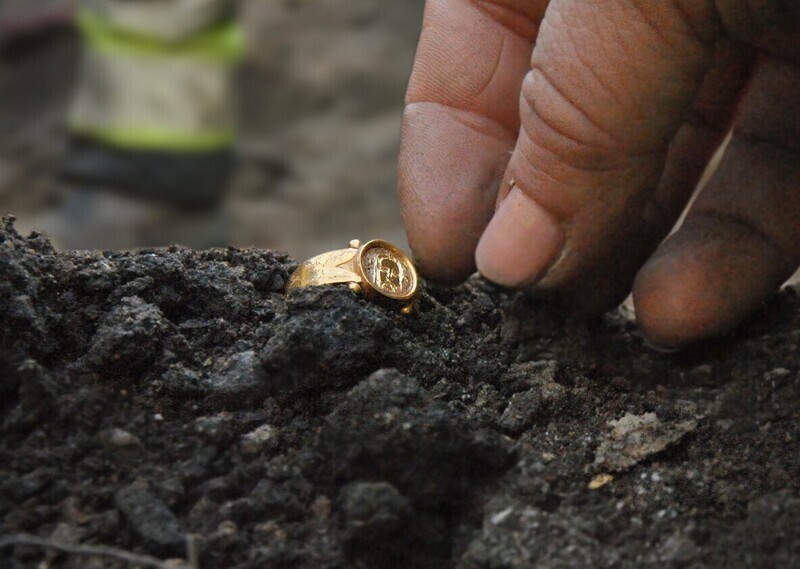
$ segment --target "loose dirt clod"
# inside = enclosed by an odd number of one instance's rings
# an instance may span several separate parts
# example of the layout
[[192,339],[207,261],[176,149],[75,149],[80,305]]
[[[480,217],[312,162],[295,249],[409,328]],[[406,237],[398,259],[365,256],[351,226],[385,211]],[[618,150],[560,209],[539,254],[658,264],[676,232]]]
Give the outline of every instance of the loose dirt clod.
[[[204,567],[306,569],[355,567],[505,569],[563,566],[636,567],[648,564],[701,567],[797,565],[800,540],[800,359],[797,352],[800,299],[793,288],[784,292],[733,337],[669,358],[647,350],[629,322],[619,314],[591,323],[571,322],[542,302],[502,290],[476,278],[457,288],[427,287],[417,313],[407,318],[333,286],[306,290],[286,297],[280,289],[296,262],[271,251],[225,249],[195,252],[180,247],[132,252],[56,253],[42,236],[20,237],[7,218],[0,226],[0,532],[21,539],[0,541],[0,567],[79,566],[86,551],[147,560],[153,566],[176,557]],[[598,491],[588,488],[587,476],[615,471],[614,481]],[[62,545],[57,553],[31,543]]]
[[695,430],[697,426],[697,419],[688,419],[666,424],[660,420],[655,413],[646,413],[642,415],[635,415],[628,413],[619,419],[609,422],[612,430],[601,443],[596,453],[595,464],[598,468],[618,472],[625,471],[645,459],[662,451],[681,440],[685,435]]

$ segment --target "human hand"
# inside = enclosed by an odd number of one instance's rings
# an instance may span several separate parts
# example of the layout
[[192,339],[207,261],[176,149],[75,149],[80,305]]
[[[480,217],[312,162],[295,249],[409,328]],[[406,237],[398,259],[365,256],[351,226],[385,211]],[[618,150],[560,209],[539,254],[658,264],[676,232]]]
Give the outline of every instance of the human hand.
[[[436,281],[457,282],[478,269],[488,279],[507,286],[529,286],[561,296],[586,313],[614,307],[632,288],[638,319],[646,335],[657,345],[678,346],[728,330],[778,289],[800,263],[800,4],[786,0],[607,0],[519,0],[428,0],[422,34],[407,95],[399,168],[399,189],[409,241],[422,272]],[[680,216],[708,162],[733,127],[732,139],[716,172],[694,203],[681,229],[661,243]]]

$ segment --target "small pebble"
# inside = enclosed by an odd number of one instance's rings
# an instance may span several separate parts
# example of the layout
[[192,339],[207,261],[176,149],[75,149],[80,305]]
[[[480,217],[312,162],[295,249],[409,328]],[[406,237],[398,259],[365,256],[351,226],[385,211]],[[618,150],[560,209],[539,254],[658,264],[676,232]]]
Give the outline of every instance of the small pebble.
[[114,428],[106,432],[104,437],[106,441],[110,446],[122,448],[138,447],[143,446],[140,439],[126,430],[119,428]]
[[601,473],[594,477],[588,484],[588,488],[592,490],[596,490],[601,488],[613,481],[614,477],[613,475],[605,473]]
[[273,425],[265,424],[242,436],[240,444],[240,448],[243,453],[249,455],[255,454],[262,450],[271,450],[277,448],[279,441],[279,434],[277,429]]

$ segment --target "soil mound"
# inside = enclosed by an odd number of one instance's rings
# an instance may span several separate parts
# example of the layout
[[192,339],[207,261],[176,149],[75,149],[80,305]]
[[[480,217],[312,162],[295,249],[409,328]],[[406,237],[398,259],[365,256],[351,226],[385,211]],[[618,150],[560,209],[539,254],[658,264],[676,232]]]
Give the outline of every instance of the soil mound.
[[56,253],[43,236],[20,237],[7,217],[0,228],[0,520],[0,567],[35,567],[46,558],[52,567],[123,567],[132,554],[139,565],[259,568],[422,567],[508,568],[570,566],[791,566],[800,562],[800,385],[797,349],[800,300],[789,288],[730,339],[667,357],[648,351],[623,313],[614,313],[594,323],[572,323],[544,304],[474,279],[455,289],[427,286],[417,314],[406,317],[335,287],[283,294],[294,260],[272,251],[225,249],[197,252],[177,247],[129,252]]

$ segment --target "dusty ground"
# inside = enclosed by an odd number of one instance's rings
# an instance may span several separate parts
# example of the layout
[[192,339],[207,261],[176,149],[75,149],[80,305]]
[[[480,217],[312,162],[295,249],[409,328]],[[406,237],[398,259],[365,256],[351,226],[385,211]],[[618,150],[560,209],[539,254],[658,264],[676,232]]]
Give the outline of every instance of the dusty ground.
[[[474,280],[456,289],[427,288],[417,314],[408,318],[335,287],[283,294],[292,259],[269,251],[224,249],[198,253],[179,248],[123,253],[55,254],[43,237],[20,238],[7,220],[0,233],[0,397],[3,419],[0,446],[1,567],[122,567],[122,551],[151,556],[151,566],[167,566],[157,560],[182,559],[200,567],[416,567],[420,568],[627,567],[788,567],[800,564],[800,385],[797,347],[800,299],[794,289],[787,290],[732,337],[681,355],[665,356],[648,351],[623,312],[590,324],[570,323],[543,305]],[[22,545],[24,533],[66,547],[78,544],[117,548],[100,555],[61,554],[38,545]]]
[[[351,238],[383,237],[401,244],[405,241],[395,197],[396,158],[403,98],[421,22],[423,0],[319,0],[312,2],[293,0],[245,0],[241,16],[248,36],[248,54],[239,75],[240,119],[239,153],[242,160],[224,208],[234,220],[230,243],[241,246],[254,245],[289,251],[300,259],[348,242]],[[69,100],[78,52],[77,38],[61,34],[41,46],[0,59],[0,214],[15,213],[19,226],[28,229],[40,213],[55,205],[60,195],[53,175],[64,148],[63,116]]]

